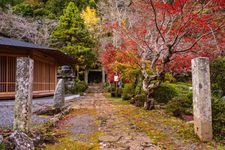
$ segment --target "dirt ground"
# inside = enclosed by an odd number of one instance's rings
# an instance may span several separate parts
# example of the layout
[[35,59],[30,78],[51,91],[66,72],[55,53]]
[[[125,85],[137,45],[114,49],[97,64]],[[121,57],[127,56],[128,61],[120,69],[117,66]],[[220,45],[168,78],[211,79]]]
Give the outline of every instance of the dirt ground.
[[178,121],[174,118],[169,118],[157,110],[152,112],[146,111],[140,108],[137,108],[125,102],[115,99],[113,100],[102,93],[100,86],[91,86],[88,90],[88,94],[82,97],[81,101],[75,101],[72,105],[73,111],[57,124],[56,132],[64,133],[65,135],[59,142],[52,145],[47,145],[46,150],[100,150],[157,150],[161,149],[176,150],[195,150],[221,149],[225,148],[213,142],[209,143],[200,143],[193,134],[189,134],[191,127],[192,126],[181,121]]

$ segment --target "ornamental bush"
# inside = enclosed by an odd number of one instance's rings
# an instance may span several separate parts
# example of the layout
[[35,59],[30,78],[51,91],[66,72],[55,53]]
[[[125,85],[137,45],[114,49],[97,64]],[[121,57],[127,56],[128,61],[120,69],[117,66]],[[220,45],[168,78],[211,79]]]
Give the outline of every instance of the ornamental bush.
[[170,114],[171,114],[176,117],[180,117],[185,114],[192,114],[192,97],[191,99],[184,95],[182,96],[178,96],[174,97],[171,101],[170,100],[166,106],[166,112]]
[[[222,99],[217,97],[212,97],[212,116],[213,128],[213,132],[217,140],[224,140],[225,138],[225,100]],[[190,93],[186,95],[174,97],[171,101],[170,100],[166,106],[166,112],[176,117],[180,117],[183,115],[185,115],[192,114],[193,109],[192,102],[192,94],[190,91]]]
[[144,94],[145,94],[145,91],[143,89],[143,84],[144,83],[140,82],[136,85],[134,92],[135,92],[135,95]]
[[157,90],[156,90],[154,94],[154,99],[155,97],[156,102],[161,103],[167,104],[169,101],[170,100],[176,96],[178,95],[178,91],[176,90],[176,86],[172,84],[166,83],[166,82],[162,84],[161,85]]
[[122,95],[122,89],[120,88],[116,88],[115,85],[111,85],[110,91],[111,95],[111,97],[121,97]]
[[125,84],[123,89],[122,90],[122,99],[125,100],[129,100],[135,95],[134,92],[134,85],[131,83],[127,83],[129,84]]
[[221,96],[225,95],[225,57],[220,57],[211,62],[210,67],[211,82],[213,95],[220,96]]
[[217,139],[219,139],[224,140],[225,138],[225,100],[219,98],[213,97],[212,100],[212,114],[213,128],[213,132]]
[[135,105],[137,107],[144,107],[144,103],[146,102],[147,98],[146,94],[140,94],[138,95],[137,95],[131,99],[130,103]]
[[84,81],[82,81],[78,79],[76,79],[75,82],[74,86],[71,90],[71,93],[76,94],[82,93],[85,92],[85,91],[88,87],[87,83]]

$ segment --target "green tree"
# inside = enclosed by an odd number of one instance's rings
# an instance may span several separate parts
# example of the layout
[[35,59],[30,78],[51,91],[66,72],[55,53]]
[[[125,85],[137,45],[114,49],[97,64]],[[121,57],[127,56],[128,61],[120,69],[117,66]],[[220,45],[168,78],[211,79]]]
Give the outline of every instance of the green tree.
[[96,60],[95,54],[90,47],[94,47],[95,42],[93,40],[89,34],[89,33],[85,27],[84,22],[85,21],[81,18],[79,9],[77,7],[74,2],[70,2],[66,8],[64,9],[63,14],[60,18],[59,25],[55,30],[53,33],[53,46],[58,48],[62,50],[64,52],[72,56],[76,59],[77,66],[76,67],[78,71],[78,73],[81,68],[83,70],[92,67]]
[[39,17],[48,16],[49,12],[50,11],[47,11],[44,7],[44,3],[42,2],[37,2],[33,3],[29,2],[24,2],[19,4],[18,4],[13,7],[13,12],[19,15],[32,17]]
[[8,8],[5,6],[9,5],[13,6],[18,4],[24,1],[25,0],[0,0],[0,8],[4,8],[2,9]]
[[93,7],[97,6],[96,5],[95,0],[48,0],[46,3],[45,7],[48,12],[49,10],[49,16],[52,18],[57,18],[57,16],[59,16],[63,14],[63,11],[62,11],[66,5],[67,6],[70,2],[74,2],[74,3],[78,8],[80,12],[88,6]]

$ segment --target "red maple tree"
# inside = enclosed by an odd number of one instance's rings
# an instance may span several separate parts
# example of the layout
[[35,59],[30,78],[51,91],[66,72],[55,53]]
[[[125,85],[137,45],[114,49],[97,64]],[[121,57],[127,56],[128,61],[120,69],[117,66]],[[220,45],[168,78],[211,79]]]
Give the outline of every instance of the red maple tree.
[[[153,93],[159,86],[163,80],[166,72],[171,71],[179,72],[190,71],[190,62],[192,58],[202,56],[208,57],[212,59],[224,53],[225,39],[223,35],[225,31],[225,15],[224,11],[225,7],[225,0],[147,0],[132,0],[132,4],[127,7],[125,12],[122,8],[120,14],[124,13],[123,18],[115,18],[111,21],[113,32],[120,36],[124,40],[130,40],[137,45],[139,53],[142,75],[144,76],[143,87],[148,94],[147,109],[150,109],[154,107]],[[151,69],[151,75],[146,70]],[[145,63],[151,61],[150,66]],[[125,19],[124,15],[128,16]]]

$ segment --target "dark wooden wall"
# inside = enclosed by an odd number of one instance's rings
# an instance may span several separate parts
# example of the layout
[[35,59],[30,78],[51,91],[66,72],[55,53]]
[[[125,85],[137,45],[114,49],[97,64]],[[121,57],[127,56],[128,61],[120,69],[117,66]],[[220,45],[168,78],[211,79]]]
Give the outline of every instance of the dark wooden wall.
[[34,59],[34,76],[33,93],[34,97],[53,95],[57,80],[56,73],[57,75],[57,65],[53,57],[44,54],[44,53],[32,51],[24,51],[22,50],[18,51],[18,49],[14,51],[11,49],[4,48],[4,51],[0,46],[0,99],[5,99],[14,98],[15,94],[15,87],[16,65],[16,57],[24,56],[28,57],[28,56]]

